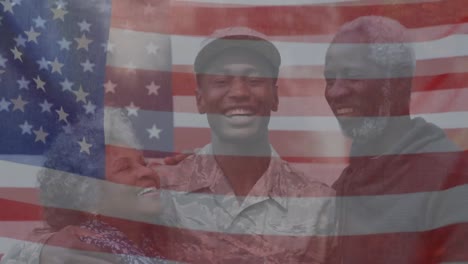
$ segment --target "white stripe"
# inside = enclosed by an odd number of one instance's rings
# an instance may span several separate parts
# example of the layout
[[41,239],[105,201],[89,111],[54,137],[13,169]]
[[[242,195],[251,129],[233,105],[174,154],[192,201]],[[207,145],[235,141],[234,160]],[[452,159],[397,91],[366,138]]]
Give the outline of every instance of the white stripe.
[[[341,131],[338,122],[334,116],[325,116],[321,117],[317,116],[312,117],[304,116],[290,116],[286,117],[272,116],[269,125],[270,130],[291,131]],[[444,129],[464,128],[468,128],[468,112],[450,112],[446,113],[435,113],[414,115],[414,117],[422,117],[428,121]],[[206,116],[194,113],[174,113],[174,123],[175,127],[184,127],[209,128]]]
[[[282,60],[282,66],[299,66],[324,65],[326,52],[330,43],[305,43],[293,42],[273,41],[280,52]],[[416,60],[422,60],[462,56],[468,55],[468,35],[453,35],[439,40],[419,42],[413,43],[415,52]],[[173,64],[182,65],[192,65],[204,39],[200,37],[194,37],[174,35],[172,38]],[[353,47],[391,45],[393,44],[339,44]]]
[[[131,66],[137,69],[167,71],[172,70],[172,65],[193,65],[195,57],[199,50],[202,42],[205,38],[201,37],[173,35],[170,40],[168,35],[153,33],[131,31],[113,28],[110,33],[110,41],[116,44],[116,50],[108,55],[107,64],[110,66],[125,68]],[[280,52],[282,57],[282,66],[319,66],[324,64],[326,51],[330,43],[314,43],[296,42],[274,41]],[[414,43],[414,47],[417,61],[440,58],[446,58],[462,56],[468,56],[468,35],[453,35],[437,40],[420,42]],[[161,46],[157,55],[148,54],[145,46],[151,43]],[[169,44],[172,48],[172,61],[169,50]],[[369,44],[345,44],[348,45],[364,45],[369,46]],[[452,69],[445,69],[445,71],[452,72]],[[318,76],[323,76],[322,72]],[[310,78],[312,76],[302,76]]]
[[[468,202],[468,185],[461,185],[454,188],[440,191],[392,195],[339,197],[352,207],[347,215],[348,219],[353,219],[349,224],[348,228],[338,235],[353,235],[376,234],[399,232],[425,231],[453,224],[468,222],[468,210],[461,210]],[[306,211],[313,212],[326,203],[334,203],[336,198],[330,197],[321,197],[299,198],[284,197],[288,205],[288,209],[297,212]],[[163,191],[175,199],[207,201],[226,196],[197,193],[187,193],[171,191]],[[176,222],[172,222],[167,225],[180,228],[216,232],[230,233],[229,231],[221,230],[217,226],[194,224],[190,226],[180,225]],[[151,223],[160,223],[155,219],[149,219],[131,214],[106,213],[103,215]],[[288,235],[288,230],[277,231],[267,228],[266,232],[263,228],[259,230],[249,230],[247,234],[257,233],[267,235]],[[300,234],[291,230],[291,234],[298,236],[323,235],[334,235],[336,230],[326,230],[319,234],[314,230],[307,231]],[[194,202],[193,206],[200,206],[199,210],[189,210],[193,218],[197,218],[197,213],[201,213],[206,205],[202,201],[199,205]],[[308,219],[301,219],[301,214],[294,218],[294,223],[310,222],[311,214],[303,214]],[[1,162],[1,166],[13,172],[18,166],[10,162]],[[124,186],[92,179],[97,184],[106,184],[110,186]],[[63,177],[79,177],[76,175],[62,173]],[[66,206],[60,206],[69,209],[79,210],[80,208]],[[379,221],[375,221],[371,213],[379,216]],[[13,196],[8,199],[15,200],[18,198]],[[28,177],[34,177],[34,175],[22,175]],[[38,201],[30,201],[35,205]],[[235,234],[243,234],[240,230]]]

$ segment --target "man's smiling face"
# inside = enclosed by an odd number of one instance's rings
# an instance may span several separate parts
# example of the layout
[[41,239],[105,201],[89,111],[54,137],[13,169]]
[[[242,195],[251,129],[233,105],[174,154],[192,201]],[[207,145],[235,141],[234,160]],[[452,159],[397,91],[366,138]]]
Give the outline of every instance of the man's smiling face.
[[275,83],[276,79],[273,75],[272,66],[262,57],[253,52],[243,49],[232,49],[226,51],[214,58],[212,62],[207,66],[204,73],[198,76],[197,105],[200,113],[207,113],[210,126],[212,130],[221,140],[234,141],[256,140],[260,137],[267,136],[269,119],[272,111],[276,111],[278,107],[278,101],[277,88]]
[[388,122],[388,118],[392,115],[392,106],[390,96],[390,84],[385,76],[385,69],[383,69],[369,58],[369,47],[366,45],[354,45],[332,44],[328,51],[326,56],[325,71],[326,86],[325,95],[327,101],[338,120],[343,131],[346,135],[354,139],[361,139],[370,138],[379,135],[385,128]]

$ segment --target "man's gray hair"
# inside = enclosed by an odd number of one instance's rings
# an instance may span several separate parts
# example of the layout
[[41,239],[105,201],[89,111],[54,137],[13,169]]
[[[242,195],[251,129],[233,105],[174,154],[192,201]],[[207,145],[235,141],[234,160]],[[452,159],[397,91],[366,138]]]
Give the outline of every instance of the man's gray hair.
[[377,64],[387,70],[387,77],[411,77],[414,73],[416,61],[413,46],[407,28],[397,21],[390,18],[379,16],[363,16],[344,24],[334,38],[334,41],[346,33],[357,32],[360,36],[364,37],[363,44],[369,44],[370,51],[369,58]]

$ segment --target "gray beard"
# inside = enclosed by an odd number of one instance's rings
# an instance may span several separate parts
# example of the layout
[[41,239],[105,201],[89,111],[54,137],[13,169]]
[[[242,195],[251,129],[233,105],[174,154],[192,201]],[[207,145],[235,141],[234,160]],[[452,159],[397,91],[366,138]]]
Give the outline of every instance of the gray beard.
[[379,109],[379,115],[375,117],[356,117],[357,126],[350,125],[346,125],[338,119],[341,128],[344,134],[349,137],[355,141],[364,142],[375,138],[382,134],[384,130],[387,126],[389,122],[390,117],[390,113],[391,103],[389,98],[390,89],[388,81],[383,88],[384,100],[381,105]]

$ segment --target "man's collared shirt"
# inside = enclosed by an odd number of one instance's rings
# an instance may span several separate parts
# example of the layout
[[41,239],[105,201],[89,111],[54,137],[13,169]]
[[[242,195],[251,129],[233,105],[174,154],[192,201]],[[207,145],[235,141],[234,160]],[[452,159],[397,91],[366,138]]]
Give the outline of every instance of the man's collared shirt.
[[274,150],[268,168],[246,197],[240,200],[235,195],[227,180],[212,154],[211,146],[209,145],[176,166],[163,166],[157,167],[163,189],[162,198],[164,211],[161,224],[169,227],[166,251],[171,259],[193,263],[290,263],[294,262],[323,263],[329,245],[327,237],[333,233],[334,221],[333,190],[324,184],[310,180],[290,167],[288,163],[280,159]]

